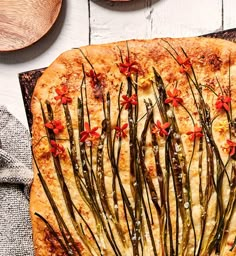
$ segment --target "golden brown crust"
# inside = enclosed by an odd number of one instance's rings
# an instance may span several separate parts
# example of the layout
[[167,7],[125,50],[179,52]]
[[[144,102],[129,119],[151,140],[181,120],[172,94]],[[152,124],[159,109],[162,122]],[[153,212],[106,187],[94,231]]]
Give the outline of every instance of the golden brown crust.
[[[199,196],[199,136],[194,144],[187,133],[193,130],[193,121],[198,127],[202,125],[192,93],[191,88],[196,96],[196,101],[200,104],[197,86],[200,90],[211,111],[212,129],[215,141],[220,152],[220,156],[225,165],[228,160],[228,154],[224,148],[229,135],[228,126],[229,117],[228,113],[232,113],[232,118],[235,118],[236,70],[236,48],[235,44],[219,39],[195,38],[169,39],[133,40],[104,45],[88,46],[68,51],[60,55],[50,66],[39,80],[34,93],[31,107],[33,115],[33,151],[39,170],[34,163],[35,177],[31,191],[31,197],[30,201],[34,243],[36,256],[61,255],[67,255],[63,250],[44,222],[35,215],[35,211],[43,216],[52,226],[56,232],[60,234],[57,222],[37,174],[40,170],[59,209],[80,250],[82,255],[91,255],[84,243],[77,235],[66,207],[55,170],[52,156],[50,152],[50,143],[46,137],[47,131],[44,123],[49,120],[45,102],[49,101],[53,110],[54,119],[61,120],[65,128],[56,138],[66,149],[70,149],[69,134],[66,128],[66,119],[62,104],[56,98],[56,89],[61,89],[65,84],[69,91],[68,97],[72,98],[72,103],[68,103],[69,111],[72,118],[75,142],[78,155],[80,145],[79,140],[77,104],[77,97],[81,98],[81,84],[86,89],[90,119],[90,127],[99,127],[98,131],[101,132],[102,122],[104,118],[101,96],[109,92],[111,101],[111,127],[113,132],[116,125],[118,114],[118,107],[117,102],[120,86],[124,86],[120,95],[126,94],[127,75],[133,86],[138,86],[138,133],[137,137],[139,141],[144,126],[146,109],[144,100],[151,99],[154,106],[154,122],[162,119],[153,90],[156,81],[154,77],[153,66],[160,75],[165,86],[165,90],[173,92],[175,87],[180,90],[183,103],[177,107],[169,109],[166,117],[174,128],[173,113],[174,113],[184,148],[186,165],[189,169],[191,194],[191,203],[184,199],[185,204],[178,204],[188,213],[178,212],[186,217],[192,216],[198,244],[201,233],[201,206]],[[86,219],[92,229],[96,230],[96,224],[90,209],[81,196],[77,188],[69,155],[66,151],[64,157],[60,157],[62,172],[74,203],[80,212]],[[130,171],[129,135],[122,140],[119,163],[120,175],[128,196],[133,204],[132,187],[130,187]],[[233,210],[231,221],[224,234],[225,243],[222,243],[221,254],[229,256],[236,254],[236,249],[229,251],[233,244],[236,233],[235,223],[236,215]],[[157,191],[160,191],[156,174],[151,132],[146,139],[145,164],[149,171]],[[205,236],[209,236],[215,224],[216,193],[213,188],[207,212],[207,219]],[[104,149],[104,161],[107,192],[112,203],[112,170],[108,155],[107,149]],[[129,55],[129,63],[133,62],[133,67],[138,70],[138,82],[136,83],[135,73],[130,76],[122,73],[120,64]],[[157,135],[160,150],[160,164],[166,176],[165,151],[166,135]],[[216,109],[217,96],[226,94],[231,97],[230,106],[230,111]],[[176,214],[176,203],[172,178],[170,178],[170,193],[169,198],[171,205],[169,214],[173,224]],[[160,240],[159,222],[154,220],[153,229],[158,255],[165,255]],[[202,178],[203,188],[207,182],[207,153],[210,160],[210,148],[203,150]],[[190,241],[186,247],[179,245],[185,251],[185,255],[194,255],[194,235],[191,229],[186,241]],[[125,249],[118,238],[117,243],[122,255],[133,255],[130,245]],[[222,193],[225,205],[229,196],[229,187],[224,177]],[[124,212],[120,211],[120,223],[127,240],[128,232],[125,222]],[[95,71],[103,91],[92,84],[91,69]],[[103,255],[115,255],[108,241],[104,238],[105,247]],[[120,120],[122,125],[128,121],[128,111],[123,109]],[[154,255],[150,238],[145,245],[148,255]],[[158,214],[152,204],[153,219],[158,221]],[[217,152],[213,150],[215,170],[217,168]],[[94,143],[94,159],[96,159],[95,149],[98,145],[98,139]],[[40,103],[42,104],[46,117],[44,122]],[[117,192],[121,208],[122,203],[121,192]],[[172,225],[174,241],[175,241],[176,226]],[[179,220],[179,229],[184,229],[183,223]],[[182,182],[186,182],[187,176],[183,173]],[[189,57],[190,63],[180,64]],[[96,245],[93,254],[98,256]],[[158,202],[160,205],[160,192],[158,192]],[[235,135],[232,131],[231,135],[232,141]],[[227,168],[228,176],[232,175]],[[175,152],[183,152],[181,148]],[[93,240],[90,233],[89,241]],[[235,161],[230,158],[230,163]],[[206,252],[199,255],[207,255]],[[115,230],[114,224],[111,229]],[[189,213],[189,203],[191,204]],[[114,235],[118,235],[114,230]]]

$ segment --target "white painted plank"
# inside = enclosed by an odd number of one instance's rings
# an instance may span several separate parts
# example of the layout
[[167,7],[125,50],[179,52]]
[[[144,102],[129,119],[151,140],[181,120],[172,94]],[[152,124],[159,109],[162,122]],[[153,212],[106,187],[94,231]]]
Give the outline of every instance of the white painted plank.
[[160,1],[144,0],[140,1],[134,0],[129,3],[117,3],[112,5],[101,0],[96,1],[98,2],[91,2],[91,43],[100,43],[135,38],[171,37],[195,36],[211,32],[217,31],[222,29],[222,0],[199,0],[195,1],[185,0],[158,0]]
[[112,3],[105,1],[100,0],[98,1],[91,1],[91,43],[101,43],[105,42],[121,40],[131,38],[140,38],[147,37],[149,33],[150,22],[148,18],[150,7],[149,1],[140,1],[134,0],[130,2],[120,2]]
[[236,13],[235,15],[236,7],[236,1],[234,0],[225,0],[223,1],[224,5],[224,29],[227,29],[236,28]]
[[195,1],[185,0],[166,0],[164,1],[160,1],[154,5],[154,10],[152,14],[153,23],[153,27],[152,36],[163,37],[177,37],[196,36],[208,33],[222,30],[222,0],[199,0]]
[[47,66],[61,53],[66,50],[83,45],[87,45],[89,41],[88,6],[87,0],[80,1],[76,0],[62,1],[67,5],[63,7],[62,12],[58,21],[48,35],[34,45],[28,48],[19,51],[7,53],[0,53],[0,104],[6,106],[12,114],[13,113],[26,127],[27,123],[22,98],[19,84],[17,74],[24,71]]

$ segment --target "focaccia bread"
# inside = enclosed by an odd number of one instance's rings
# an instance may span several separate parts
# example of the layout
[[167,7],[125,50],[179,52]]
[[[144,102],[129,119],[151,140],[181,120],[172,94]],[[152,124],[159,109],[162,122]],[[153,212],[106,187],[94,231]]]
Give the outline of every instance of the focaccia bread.
[[68,51],[60,55],[44,73],[37,83],[32,100],[33,125],[32,132],[32,144],[35,175],[30,199],[35,256],[90,255],[143,256],[162,255],[224,255],[228,256],[236,255],[236,215],[235,211],[236,179],[236,44],[218,39],[198,38],[171,39],[134,40],[103,45],[88,46]]

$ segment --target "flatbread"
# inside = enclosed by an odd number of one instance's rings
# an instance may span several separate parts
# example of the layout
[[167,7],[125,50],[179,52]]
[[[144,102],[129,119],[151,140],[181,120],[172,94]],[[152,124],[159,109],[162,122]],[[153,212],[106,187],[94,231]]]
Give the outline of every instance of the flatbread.
[[235,241],[236,235],[236,215],[235,211],[236,181],[235,151],[236,147],[236,101],[236,47],[234,43],[218,39],[200,38],[190,38],[176,39],[133,40],[102,45],[94,45],[68,51],[60,55],[46,70],[37,83],[31,104],[33,117],[32,140],[35,178],[31,190],[30,203],[35,251],[35,256],[52,255],[166,255],[236,255]]

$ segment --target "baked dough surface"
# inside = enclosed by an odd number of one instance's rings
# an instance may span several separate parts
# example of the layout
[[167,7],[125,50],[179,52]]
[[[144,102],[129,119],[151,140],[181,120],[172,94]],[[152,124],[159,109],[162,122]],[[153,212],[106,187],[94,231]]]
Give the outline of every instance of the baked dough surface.
[[235,241],[236,233],[236,215],[235,211],[236,179],[235,153],[236,145],[236,45],[225,40],[204,38],[168,39],[134,40],[103,45],[94,45],[68,51],[60,55],[47,69],[37,83],[32,100],[33,125],[32,132],[32,142],[35,175],[30,198],[30,207],[36,256],[63,255],[200,255],[236,255]]

